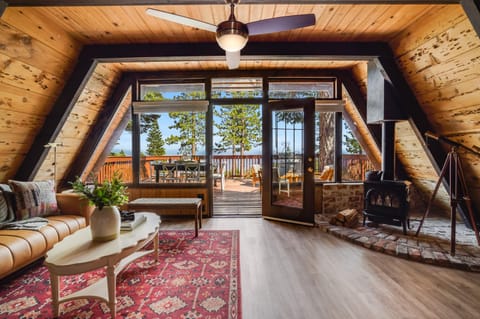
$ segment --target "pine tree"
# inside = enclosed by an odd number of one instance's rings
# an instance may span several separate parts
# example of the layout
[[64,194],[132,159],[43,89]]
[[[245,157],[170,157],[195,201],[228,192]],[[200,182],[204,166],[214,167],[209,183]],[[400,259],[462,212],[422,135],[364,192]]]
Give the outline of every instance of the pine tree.
[[344,134],[344,138],[345,138],[344,144],[348,153],[351,154],[362,154],[363,150],[360,144],[353,134],[353,133],[350,129],[346,123],[344,123],[344,127],[346,134]]
[[173,118],[173,125],[169,126],[169,129],[176,129],[180,134],[169,136],[166,140],[166,144],[179,144],[180,146],[178,152],[180,154],[188,154],[194,156],[197,154],[197,145],[204,145],[205,137],[205,113],[189,112],[170,112],[169,115],[172,120]]
[[[215,143],[215,150],[217,152],[230,150],[233,156],[238,152],[242,161],[244,160],[245,152],[249,151],[253,148],[261,144],[261,118],[260,111],[258,106],[241,104],[239,105],[227,106],[221,107],[215,111],[215,115],[221,119],[220,122],[215,124],[218,130],[217,135],[221,138],[220,142]],[[243,162],[240,166],[240,174],[243,175]],[[236,167],[232,167],[233,171],[236,172]]]
[[147,143],[147,154],[151,155],[152,156],[158,156],[165,155],[166,151],[164,147],[165,142],[164,142],[163,138],[162,133],[159,128],[158,121],[154,121],[151,125],[148,131],[148,134],[146,139]]
[[[157,122],[161,115],[157,114],[141,114],[139,119],[140,121],[140,134],[144,134],[148,132],[152,125]],[[143,98],[144,101],[159,101],[164,99],[162,94],[158,92],[150,91],[146,92]],[[132,131],[132,120],[131,122],[130,120],[125,129],[127,131]]]
[[[178,131],[179,135],[171,135],[166,139],[166,143],[170,145],[173,144],[180,144],[178,154],[188,154],[194,156],[196,155],[198,146],[205,144],[205,130],[206,114],[203,112],[170,112],[169,117],[173,120],[173,124],[169,126],[169,129],[174,129]],[[206,98],[204,92],[187,92],[174,97],[175,100],[198,100]]]
[[317,112],[315,116],[316,116],[316,125],[317,125],[319,134],[317,138],[316,153],[318,156],[318,169],[323,170],[326,165],[334,165],[335,143],[335,113],[329,112],[321,113]]

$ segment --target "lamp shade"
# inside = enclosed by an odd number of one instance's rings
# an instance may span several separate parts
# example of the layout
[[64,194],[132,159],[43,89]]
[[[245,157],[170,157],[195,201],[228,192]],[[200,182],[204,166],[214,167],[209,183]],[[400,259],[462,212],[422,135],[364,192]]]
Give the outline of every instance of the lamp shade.
[[217,42],[222,49],[228,52],[235,52],[239,51],[244,48],[248,40],[248,30],[246,26],[242,23],[235,20],[228,20],[219,24],[217,30],[216,34],[216,38]]
[[247,42],[248,38],[244,37],[244,36],[236,34],[227,34],[216,38],[219,45],[222,49],[228,52],[237,52],[244,48]]

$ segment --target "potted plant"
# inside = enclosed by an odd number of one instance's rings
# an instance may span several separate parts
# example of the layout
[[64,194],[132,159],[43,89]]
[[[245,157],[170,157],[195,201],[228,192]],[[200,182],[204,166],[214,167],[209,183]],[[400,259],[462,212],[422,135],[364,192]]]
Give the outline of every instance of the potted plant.
[[90,218],[90,227],[93,241],[106,241],[116,239],[120,232],[121,219],[119,211],[117,206],[127,203],[128,199],[127,187],[122,182],[121,174],[115,172],[110,180],[105,180],[101,183],[95,179],[93,183],[85,183],[78,176],[75,181],[71,183],[74,192],[79,193],[84,198],[88,199],[89,204],[96,206]]

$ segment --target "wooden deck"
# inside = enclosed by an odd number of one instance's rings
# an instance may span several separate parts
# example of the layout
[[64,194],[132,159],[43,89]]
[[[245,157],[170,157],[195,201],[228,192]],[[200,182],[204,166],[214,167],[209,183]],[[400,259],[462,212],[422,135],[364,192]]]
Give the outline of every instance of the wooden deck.
[[237,216],[261,216],[261,197],[260,190],[258,185],[255,187],[249,179],[227,179],[225,185],[225,189],[222,193],[218,187],[214,189],[213,204],[213,216],[230,216],[232,217]]

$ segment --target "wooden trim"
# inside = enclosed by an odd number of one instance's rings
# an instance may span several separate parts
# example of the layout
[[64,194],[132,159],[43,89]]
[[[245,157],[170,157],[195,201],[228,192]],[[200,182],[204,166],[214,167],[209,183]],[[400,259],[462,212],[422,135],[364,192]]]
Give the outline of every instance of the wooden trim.
[[[22,6],[121,6],[134,5],[138,6],[145,5],[206,5],[208,4],[213,5],[223,4],[218,0],[138,0],[66,0],[6,0],[10,5],[19,7]],[[458,4],[459,0],[379,0],[301,0],[297,1],[289,0],[242,0],[240,4]]]
[[68,118],[77,100],[95,69],[98,62],[86,56],[82,52],[79,57],[78,62],[70,77],[60,95],[55,102],[47,118],[48,119],[40,132],[36,136],[31,148],[26,155],[15,176],[15,179],[25,181],[33,180],[36,174],[40,168],[48,153],[49,149],[43,146],[47,144],[55,141]]
[[93,127],[91,129],[87,138],[74,162],[71,166],[69,172],[62,180],[59,187],[65,187],[68,181],[73,181],[78,176],[80,176],[87,165],[108,128],[112,120],[115,116],[121,104],[132,85],[133,81],[133,77],[129,75],[123,75],[111,97],[103,107],[101,112],[98,116]]
[[474,29],[479,37],[480,37],[480,0],[461,0],[460,3],[462,6],[465,13],[469,19]]

